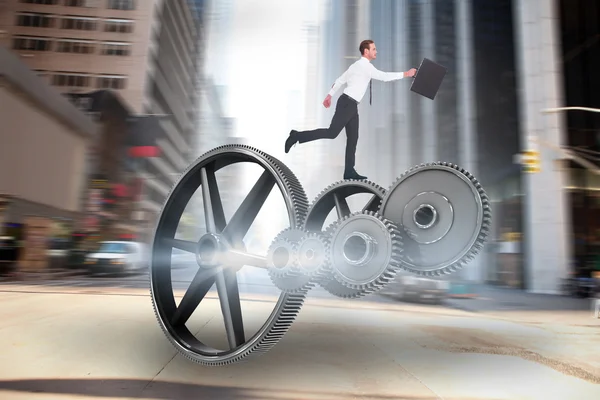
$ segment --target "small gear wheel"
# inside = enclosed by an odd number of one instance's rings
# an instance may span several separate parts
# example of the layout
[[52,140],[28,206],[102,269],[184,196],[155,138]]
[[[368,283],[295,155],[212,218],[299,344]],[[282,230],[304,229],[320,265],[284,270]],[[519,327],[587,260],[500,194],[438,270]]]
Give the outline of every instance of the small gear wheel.
[[313,281],[319,281],[330,275],[331,267],[329,253],[329,238],[325,233],[317,232],[309,232],[304,236],[296,246],[297,261],[298,267],[303,275],[309,277]]
[[378,291],[393,279],[400,268],[403,247],[402,236],[396,225],[375,212],[369,211],[360,211],[352,214],[332,224],[328,229],[331,236],[330,252],[332,271],[334,279],[347,288],[368,294]]
[[314,286],[309,276],[304,275],[299,267],[298,260],[297,246],[302,239],[306,236],[306,232],[302,230],[293,228],[288,228],[281,232],[273,241],[267,253],[267,262],[268,272],[272,282],[283,292],[292,294],[305,292],[309,290]]
[[267,253],[267,265],[270,276],[281,278],[289,276],[298,275],[300,271],[296,271],[296,256],[295,247],[298,242],[305,234],[303,230],[292,228],[287,228],[278,234],[270,246]]

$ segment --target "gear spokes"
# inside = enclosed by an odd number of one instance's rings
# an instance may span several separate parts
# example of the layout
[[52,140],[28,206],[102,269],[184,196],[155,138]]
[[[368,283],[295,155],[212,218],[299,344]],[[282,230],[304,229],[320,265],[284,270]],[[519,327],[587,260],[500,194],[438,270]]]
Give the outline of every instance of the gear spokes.
[[[153,241],[150,270],[150,288],[156,315],[162,329],[178,351],[192,360],[205,365],[224,365],[242,360],[250,355],[267,351],[284,335],[300,309],[304,299],[304,293],[282,294],[270,316],[254,335],[247,337],[242,315],[237,276],[237,271],[244,265],[266,268],[266,257],[249,253],[245,250],[243,240],[259,213],[273,188],[277,186],[283,195],[291,228],[302,226],[306,213],[308,203],[304,190],[291,171],[279,161],[260,151],[247,146],[230,145],[217,148],[200,157],[185,171],[168,196],[160,215]],[[263,168],[263,173],[229,221],[225,219],[215,172],[220,169],[241,162],[257,164]],[[197,338],[186,326],[187,321],[203,300],[214,284],[217,290],[229,345],[228,349],[211,348]],[[175,233],[184,210],[199,187],[203,198],[206,231],[197,242],[175,239]],[[180,303],[176,305],[171,278],[171,255],[173,247],[194,254],[198,265],[198,270]]]

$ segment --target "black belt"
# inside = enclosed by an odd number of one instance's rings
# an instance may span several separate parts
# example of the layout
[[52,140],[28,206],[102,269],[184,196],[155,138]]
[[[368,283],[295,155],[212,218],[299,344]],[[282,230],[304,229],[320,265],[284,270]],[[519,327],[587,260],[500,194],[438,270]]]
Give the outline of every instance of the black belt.
[[344,93],[341,95],[346,97],[357,104],[358,106],[359,102],[358,101],[348,95]]

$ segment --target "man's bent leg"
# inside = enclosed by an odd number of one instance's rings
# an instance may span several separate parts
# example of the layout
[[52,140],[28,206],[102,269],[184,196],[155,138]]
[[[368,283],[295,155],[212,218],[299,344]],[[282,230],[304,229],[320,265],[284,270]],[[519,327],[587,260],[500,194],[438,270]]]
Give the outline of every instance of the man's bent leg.
[[368,178],[358,174],[355,170],[355,157],[359,133],[359,116],[358,112],[353,118],[349,120],[345,127],[347,139],[345,157],[345,164],[344,179],[354,179],[363,180]]
[[357,104],[348,98],[343,96],[338,99],[335,112],[329,128],[323,128],[307,131],[298,131],[292,130],[288,138],[285,143],[285,152],[288,153],[290,148],[297,142],[302,143],[322,139],[332,139],[336,138],[344,127],[357,113]]

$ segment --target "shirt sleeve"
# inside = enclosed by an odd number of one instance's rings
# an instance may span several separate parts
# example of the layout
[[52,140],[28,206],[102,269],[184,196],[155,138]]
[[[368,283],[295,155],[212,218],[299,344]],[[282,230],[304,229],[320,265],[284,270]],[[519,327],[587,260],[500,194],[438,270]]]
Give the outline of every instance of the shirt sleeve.
[[395,80],[403,79],[404,77],[404,72],[385,72],[381,71],[376,68],[371,64],[370,63],[371,69],[371,78],[377,80],[387,82]]
[[341,76],[337,78],[334,84],[328,93],[328,95],[333,96],[340,88],[342,86],[347,83],[348,70],[346,70]]

